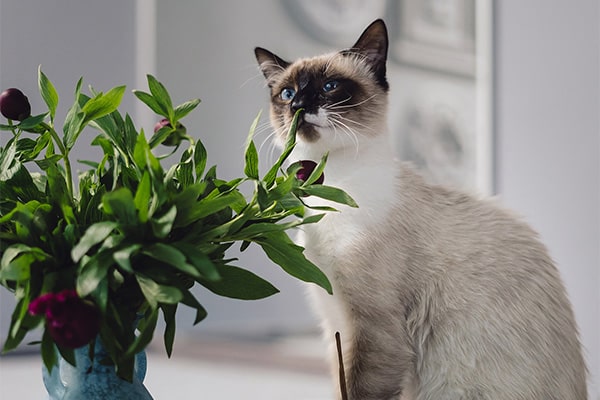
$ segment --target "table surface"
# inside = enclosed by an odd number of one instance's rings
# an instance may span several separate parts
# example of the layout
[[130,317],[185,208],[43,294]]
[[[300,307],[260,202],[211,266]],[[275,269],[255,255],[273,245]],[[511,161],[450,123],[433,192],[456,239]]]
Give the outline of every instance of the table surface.
[[[153,344],[148,350],[148,368],[145,385],[156,400],[167,399],[210,399],[227,400],[231,399],[292,400],[324,400],[334,398],[332,385],[323,356],[323,347],[317,338],[287,338],[283,340],[250,342],[235,340],[182,341],[178,344],[171,359],[167,358],[159,343]],[[36,353],[0,356],[0,399],[47,399],[41,376],[41,359]]]

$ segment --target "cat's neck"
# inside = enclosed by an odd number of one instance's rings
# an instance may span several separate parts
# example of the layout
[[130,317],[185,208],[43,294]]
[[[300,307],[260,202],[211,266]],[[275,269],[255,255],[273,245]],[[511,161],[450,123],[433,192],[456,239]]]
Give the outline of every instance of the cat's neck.
[[[325,180],[324,184],[342,189],[352,196],[359,206],[358,212],[372,218],[374,222],[384,216],[395,203],[396,191],[396,178],[398,171],[388,134],[380,134],[375,137],[363,137],[358,143],[358,148],[347,148],[331,151],[328,156],[327,164],[325,168]],[[292,155],[292,160],[310,159],[318,161],[323,154],[323,150],[319,150],[318,146],[312,145],[307,146],[303,143],[299,143]],[[323,202],[319,199],[310,203],[318,204]]]

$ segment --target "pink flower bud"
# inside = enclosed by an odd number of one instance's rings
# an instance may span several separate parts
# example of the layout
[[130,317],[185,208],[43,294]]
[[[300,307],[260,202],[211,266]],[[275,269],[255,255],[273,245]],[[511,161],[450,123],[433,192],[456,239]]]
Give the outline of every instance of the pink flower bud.
[[[166,146],[175,146],[179,145],[187,133],[186,127],[178,122],[176,128],[173,132],[169,134],[169,136],[162,141],[162,144]],[[165,127],[173,127],[168,119],[164,118],[155,124],[154,129],[154,133],[158,132],[161,129]]]

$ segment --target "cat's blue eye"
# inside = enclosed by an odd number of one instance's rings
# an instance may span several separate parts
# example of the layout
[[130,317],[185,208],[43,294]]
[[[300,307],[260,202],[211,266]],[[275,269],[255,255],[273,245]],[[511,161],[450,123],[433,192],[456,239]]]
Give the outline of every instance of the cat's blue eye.
[[339,82],[335,80],[331,80],[331,81],[326,82],[323,87],[323,91],[326,92],[332,91],[338,87]]
[[285,88],[281,91],[280,95],[281,99],[286,100],[284,101],[289,101],[293,99],[296,93],[296,91],[292,88]]

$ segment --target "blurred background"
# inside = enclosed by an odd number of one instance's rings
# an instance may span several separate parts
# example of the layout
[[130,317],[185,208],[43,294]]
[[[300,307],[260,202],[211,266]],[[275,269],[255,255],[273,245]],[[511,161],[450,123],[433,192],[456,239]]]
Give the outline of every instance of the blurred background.
[[[55,84],[62,100],[58,115],[65,116],[78,78],[102,92],[123,83],[130,89],[146,89],[146,73],[152,73],[169,89],[176,104],[198,96],[203,102],[187,119],[188,132],[204,141],[211,164],[217,164],[224,179],[242,175],[244,141],[252,120],[262,109],[264,126],[256,138],[264,165],[272,161],[267,129],[267,90],[252,53],[255,45],[267,48],[287,60],[352,46],[367,24],[382,16],[391,32],[388,77],[391,84],[389,126],[398,157],[414,162],[432,181],[443,182],[485,195],[496,195],[504,205],[517,211],[537,230],[559,266],[576,313],[590,371],[590,398],[597,399],[600,374],[600,61],[600,2],[596,0],[513,1],[473,0],[270,0],[172,1],[142,0],[0,0],[0,88],[20,87],[29,97],[34,115],[44,104],[37,94],[38,64]],[[160,336],[149,350],[149,369],[146,384],[156,398],[200,398],[322,399],[333,398],[317,324],[304,297],[304,286],[280,271],[252,247],[241,255],[239,263],[272,281],[282,293],[254,303],[223,299],[199,290],[195,292],[210,314],[205,321],[193,328],[193,312],[181,309],[173,359],[166,361]],[[24,346],[15,353],[0,356],[0,398],[43,398],[44,392],[36,348]],[[128,92],[121,106],[148,132],[157,119]],[[0,340],[5,339],[13,303],[10,292],[0,289]],[[78,147],[76,158],[89,159],[95,155],[86,145]]]

